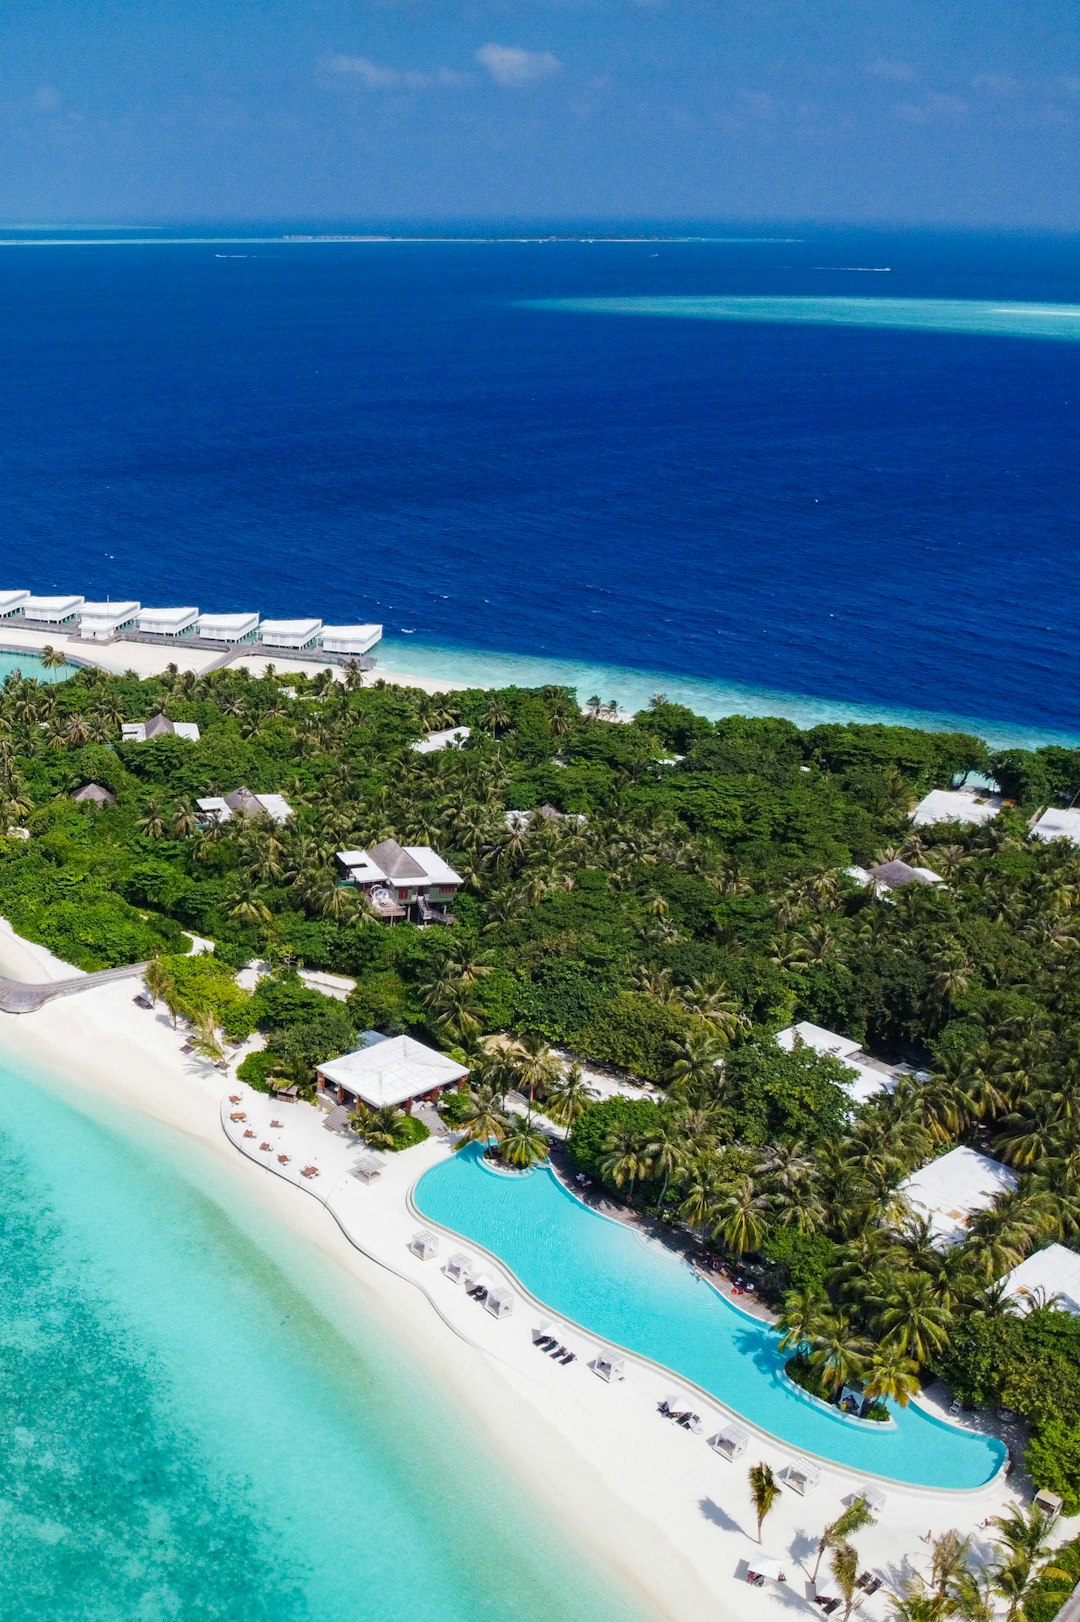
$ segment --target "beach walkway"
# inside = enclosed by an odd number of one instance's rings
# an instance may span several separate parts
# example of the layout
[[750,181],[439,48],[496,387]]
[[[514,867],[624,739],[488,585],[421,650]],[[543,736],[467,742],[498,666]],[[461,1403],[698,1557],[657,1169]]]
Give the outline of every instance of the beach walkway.
[[49,982],[27,983],[0,976],[0,1011],[11,1014],[23,1014],[36,1011],[53,999],[77,994],[114,981],[142,976],[147,966],[145,961],[90,973],[73,975],[69,978]]

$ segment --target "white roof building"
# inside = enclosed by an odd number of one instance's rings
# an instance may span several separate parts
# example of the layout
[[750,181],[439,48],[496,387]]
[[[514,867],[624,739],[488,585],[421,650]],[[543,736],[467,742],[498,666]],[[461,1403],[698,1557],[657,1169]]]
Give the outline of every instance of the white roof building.
[[236,613],[232,614],[201,614],[197,619],[196,632],[199,637],[208,640],[229,643],[238,643],[252,639],[259,628],[259,615],[255,613]]
[[255,817],[262,815],[268,816],[276,823],[285,823],[292,815],[292,809],[283,797],[275,793],[255,794],[246,787],[242,787],[225,796],[213,796],[196,799],[196,808],[207,821],[226,822],[236,815]]
[[1054,1304],[1060,1309],[1074,1315],[1080,1315],[1080,1254],[1058,1243],[1053,1243],[1029,1256],[1007,1275],[1001,1282],[1005,1294],[1019,1303],[1021,1311],[1028,1311],[1055,1298]]
[[136,601],[84,602],[79,615],[79,635],[84,639],[106,641],[112,640],[122,632],[136,626],[142,604]]
[[76,619],[85,599],[80,595],[58,596],[41,596],[27,595],[20,605],[22,616],[26,619],[49,625],[59,625],[71,622]]
[[1003,1164],[967,1147],[958,1147],[917,1170],[900,1185],[899,1191],[915,1215],[928,1220],[935,1243],[946,1247],[964,1238],[971,1216],[991,1206],[998,1196],[1015,1191],[1018,1185],[1016,1174]]
[[1080,845],[1080,810],[1072,809],[1048,808],[1031,827],[1030,837],[1046,841],[1064,839],[1076,845]]
[[0,618],[20,613],[24,602],[29,598],[30,594],[27,590],[9,590],[0,592]]
[[793,1051],[797,1045],[807,1046],[820,1055],[839,1058],[853,1078],[846,1084],[849,1095],[855,1104],[862,1104],[877,1094],[895,1085],[895,1074],[889,1067],[866,1062],[860,1043],[805,1021],[776,1034],[776,1044],[786,1051]]
[[436,852],[428,846],[402,846],[392,838],[382,841],[370,851],[345,851],[337,853],[337,859],[354,883],[361,885],[372,883],[385,883],[400,891],[415,891],[428,886],[445,887],[461,887],[465,880]]
[[263,620],[260,629],[260,639],[265,646],[296,650],[308,647],[319,640],[322,627],[321,619],[302,618],[286,620]]
[[471,735],[471,729],[466,726],[458,726],[428,733],[424,738],[411,744],[411,749],[415,752],[423,754],[441,751],[450,748],[461,748]]
[[198,742],[200,738],[200,730],[196,723],[173,722],[161,712],[145,722],[121,724],[121,738],[123,742],[143,743],[164,736],[174,735],[190,742]]
[[970,788],[944,790],[936,789],[928,793],[916,806],[909,820],[917,827],[949,822],[974,825],[987,823],[997,816],[1002,807],[1003,797],[999,794],[983,792]]
[[467,1077],[469,1070],[447,1056],[407,1036],[398,1036],[374,1043],[316,1067],[323,1081],[331,1083],[341,1091],[373,1108],[397,1107],[418,1097],[455,1085]]
[[356,657],[363,655],[381,639],[383,628],[381,624],[364,624],[360,625],[331,625],[323,626],[319,643],[326,651]]
[[192,634],[200,616],[198,607],[189,607],[167,608],[143,608],[138,615],[138,630],[144,634],[174,638]]

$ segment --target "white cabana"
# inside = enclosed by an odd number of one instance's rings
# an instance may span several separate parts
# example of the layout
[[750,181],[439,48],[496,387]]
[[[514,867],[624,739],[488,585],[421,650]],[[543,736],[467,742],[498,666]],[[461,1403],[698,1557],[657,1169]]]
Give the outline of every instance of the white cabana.
[[0,592],[0,618],[4,618],[21,613],[22,606],[31,594],[25,590],[7,590]]
[[192,634],[200,617],[199,609],[195,606],[166,608],[144,608],[139,612],[137,624],[140,634],[150,635],[173,639],[184,637]]
[[729,1425],[710,1439],[709,1446],[728,1460],[733,1461],[742,1456],[748,1447],[749,1435],[744,1429],[735,1425]]
[[307,648],[318,642],[322,628],[322,620],[311,618],[285,620],[263,619],[260,628],[260,639],[264,646],[295,650]]
[[748,1562],[748,1576],[750,1580],[756,1577],[779,1583],[785,1583],[787,1579],[785,1567],[781,1561],[768,1556],[756,1556]]
[[425,1261],[438,1254],[439,1244],[438,1237],[428,1230],[418,1230],[409,1241],[409,1250],[421,1260]]
[[1062,1497],[1049,1489],[1044,1488],[1036,1493],[1033,1500],[1034,1505],[1052,1522],[1056,1522],[1060,1516],[1063,1505]]
[[1080,810],[1072,809],[1050,808],[1043,813],[1031,828],[1030,837],[1045,841],[1063,839],[1075,845],[1080,845]]
[[126,630],[136,627],[141,605],[138,601],[107,602],[84,602],[79,613],[79,634],[81,638],[96,641],[110,641]]
[[381,624],[363,624],[359,625],[323,625],[319,640],[320,644],[326,651],[345,656],[358,657],[364,654],[381,639],[383,628]]
[[625,1359],[621,1356],[612,1352],[602,1351],[596,1355],[592,1365],[593,1371],[600,1377],[609,1383],[615,1383],[625,1379]]
[[512,1315],[515,1297],[513,1293],[507,1285],[497,1284],[488,1289],[485,1307],[498,1320]]
[[451,1255],[448,1259],[443,1270],[446,1277],[453,1283],[464,1284],[474,1276],[476,1267],[475,1259],[470,1254],[458,1251]]
[[860,1042],[827,1030],[808,1021],[804,1021],[777,1033],[775,1040],[777,1045],[785,1051],[791,1051],[798,1045],[809,1047],[819,1054],[847,1058],[859,1051]]
[[369,1184],[379,1177],[384,1169],[384,1163],[381,1158],[373,1154],[364,1154],[356,1162],[352,1169],[353,1176],[362,1181]]
[[797,1458],[788,1462],[781,1471],[781,1480],[794,1491],[802,1495],[819,1484],[821,1477],[820,1468],[810,1460]]
[[966,1146],[961,1146],[926,1164],[900,1184],[899,1191],[916,1217],[928,1220],[934,1242],[944,1248],[964,1237],[971,1216],[991,1205],[998,1196],[1015,1191],[1018,1185],[1016,1174],[1003,1164]]
[[471,729],[466,726],[458,726],[430,732],[422,739],[411,744],[412,751],[423,754],[441,751],[452,748],[461,748],[471,735]]
[[910,817],[912,824],[917,827],[949,822],[978,825],[991,821],[1000,812],[1003,802],[1002,795],[965,787],[946,790],[936,789],[929,792],[916,806]]
[[1075,1315],[1080,1315],[1080,1254],[1058,1243],[1053,1243],[1028,1256],[1001,1281],[1002,1290],[1025,1313],[1040,1305],[1053,1304],[1057,1309]]
[[85,599],[80,595],[60,596],[40,596],[28,595],[20,605],[23,618],[44,625],[52,627],[68,624],[76,621]]
[[408,1036],[402,1035],[369,1045],[317,1066],[322,1085],[336,1089],[341,1103],[356,1098],[373,1109],[398,1107],[422,1096],[433,1095],[437,1097],[443,1088],[456,1085],[468,1076],[468,1070],[456,1061]]
[[228,614],[201,614],[197,620],[196,633],[200,639],[229,644],[242,643],[254,639],[259,627],[260,619],[257,613],[245,612]]
[[849,1496],[848,1503],[852,1505],[860,1500],[864,1501],[874,1515],[879,1516],[883,1513],[886,1506],[886,1495],[876,1484],[867,1483]]
[[535,1345],[545,1340],[556,1340],[562,1342],[562,1330],[559,1323],[555,1321],[542,1321],[532,1329],[532,1340]]

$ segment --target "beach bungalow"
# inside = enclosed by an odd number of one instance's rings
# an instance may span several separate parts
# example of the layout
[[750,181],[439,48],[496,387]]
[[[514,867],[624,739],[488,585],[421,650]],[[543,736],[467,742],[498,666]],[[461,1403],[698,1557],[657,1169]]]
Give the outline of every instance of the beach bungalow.
[[116,796],[101,785],[96,783],[89,783],[84,785],[71,795],[75,803],[87,803],[103,807],[116,805]]
[[430,732],[424,738],[412,743],[410,747],[413,752],[424,754],[441,751],[451,748],[460,749],[471,735],[471,729],[466,726],[458,726]]
[[110,642],[119,638],[123,633],[136,627],[142,604],[136,601],[83,602],[78,621],[78,636],[84,640],[99,642]]
[[0,619],[19,616],[23,605],[30,595],[27,590],[9,590],[0,592]]
[[165,736],[175,736],[191,742],[197,742],[201,738],[198,724],[186,722],[174,722],[160,712],[146,722],[126,723],[121,725],[121,742],[141,743]]
[[227,614],[201,614],[196,623],[196,635],[202,640],[228,645],[244,644],[256,639],[261,618],[255,612]]
[[362,624],[358,625],[327,625],[322,627],[318,642],[325,651],[349,658],[359,658],[370,650],[382,637],[383,628],[381,624]]
[[47,629],[55,629],[62,626],[74,627],[85,599],[79,595],[61,596],[40,596],[28,595],[20,605],[21,618],[26,622]]
[[853,1077],[846,1087],[854,1104],[862,1104],[883,1090],[892,1090],[896,1084],[898,1070],[865,1054],[858,1042],[829,1031],[805,1020],[776,1034],[775,1041],[784,1051],[791,1051],[799,1046],[809,1047],[819,1054],[839,1058]]
[[318,1087],[333,1101],[355,1109],[360,1103],[372,1109],[401,1108],[408,1114],[417,1099],[435,1103],[447,1087],[459,1088],[469,1074],[468,1069],[447,1056],[405,1035],[388,1038],[371,1031],[363,1047],[317,1066]]
[[999,813],[1004,802],[1001,793],[983,791],[973,787],[965,786],[958,788],[932,790],[920,800],[911,814],[910,820],[915,827],[931,826],[941,823],[954,823],[970,825],[982,825],[994,819]]
[[970,1148],[958,1147],[923,1166],[900,1184],[899,1192],[914,1216],[928,1221],[933,1242],[943,1250],[964,1238],[972,1215],[991,1206],[999,1196],[1015,1191],[1018,1185],[1017,1176],[1010,1168]]
[[322,629],[322,620],[302,617],[301,619],[263,620],[260,627],[260,640],[265,647],[299,651],[314,646],[319,642]]
[[1029,837],[1046,842],[1063,839],[1075,845],[1080,845],[1080,810],[1071,808],[1066,809],[1058,808],[1049,808],[1032,824]]
[[1037,1305],[1053,1302],[1055,1307],[1067,1313],[1080,1316],[1080,1254],[1059,1243],[1053,1243],[1029,1256],[1000,1281],[1000,1286],[1021,1312],[1027,1313]]
[[200,616],[198,607],[145,608],[140,611],[137,622],[139,634],[173,640],[179,640],[193,635]]
[[274,793],[256,794],[244,786],[223,797],[215,796],[196,799],[196,807],[203,826],[227,822],[235,815],[250,817],[266,816],[276,823],[282,824],[289,820],[293,814],[292,809],[283,797]]
[[368,851],[339,851],[336,856],[338,868],[346,879],[362,892],[383,918],[391,921],[414,912],[420,922],[452,922],[452,917],[445,910],[465,881],[432,848],[425,846],[403,846],[393,839],[385,839]]

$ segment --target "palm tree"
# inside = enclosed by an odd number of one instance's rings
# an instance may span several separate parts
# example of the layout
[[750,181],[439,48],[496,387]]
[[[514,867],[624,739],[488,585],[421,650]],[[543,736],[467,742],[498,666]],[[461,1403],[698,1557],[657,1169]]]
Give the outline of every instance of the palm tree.
[[602,1158],[599,1164],[602,1175],[612,1181],[618,1190],[628,1185],[628,1202],[632,1203],[635,1185],[650,1174],[651,1165],[646,1147],[638,1136],[625,1128],[608,1134],[602,1145]]
[[849,1320],[840,1313],[825,1316],[813,1342],[809,1360],[812,1367],[817,1370],[825,1386],[838,1395],[845,1385],[858,1382],[862,1376],[868,1349],[866,1342],[856,1335]]
[[349,693],[362,688],[365,674],[362,664],[356,659],[351,659],[345,664],[343,676],[345,688]]
[[544,1112],[555,1124],[572,1130],[589,1103],[599,1096],[596,1090],[585,1082],[582,1067],[575,1063],[569,1067],[563,1075],[552,1083],[548,1090],[544,1105]]
[[166,832],[165,813],[160,801],[151,799],[146,802],[142,815],[136,821],[137,830],[145,837],[154,840],[162,838]]
[[272,912],[265,902],[252,892],[239,888],[226,900],[226,910],[230,916],[249,924],[266,924],[272,920]]
[[45,645],[41,650],[39,657],[42,665],[45,669],[58,669],[66,663],[65,655],[50,645]]
[[357,1110],[350,1116],[349,1122],[371,1148],[380,1148],[393,1151],[397,1146],[402,1117],[399,1111],[393,1108],[370,1109],[365,1107]]
[[501,1157],[508,1164],[519,1169],[525,1169],[545,1161],[548,1155],[548,1142],[545,1136],[534,1124],[533,1118],[530,1114],[525,1116],[515,1115],[509,1125],[502,1142],[500,1150]]
[[226,1062],[226,1051],[212,1013],[205,1009],[198,1009],[192,1016],[193,1029],[189,1039],[192,1050],[222,1069]]
[[748,1474],[752,1501],[756,1517],[757,1531],[757,1540],[760,1546],[762,1527],[765,1519],[777,1502],[781,1494],[781,1489],[775,1478],[771,1468],[766,1462],[760,1462],[750,1467]]
[[883,1338],[890,1340],[900,1352],[913,1358],[920,1364],[926,1364],[934,1353],[943,1350],[948,1344],[952,1316],[948,1306],[934,1299],[932,1282],[926,1274],[916,1274],[911,1279],[895,1281],[876,1318],[876,1324]]
[[722,1086],[722,1048],[715,1033],[706,1034],[693,1030],[677,1050],[669,1072],[671,1086],[687,1099],[714,1098]]
[[818,1544],[817,1558],[811,1577],[812,1583],[816,1584],[821,1561],[826,1551],[846,1544],[853,1535],[876,1523],[864,1496],[856,1498],[837,1518],[825,1527]]
[[883,1343],[872,1354],[866,1366],[865,1394],[871,1401],[890,1400],[904,1408],[919,1389],[918,1365],[914,1360],[905,1356],[887,1343]]
[[494,695],[488,702],[480,717],[480,725],[494,734],[509,727],[511,723],[511,716],[504,702],[498,695]]
[[766,1236],[768,1200],[765,1194],[757,1192],[749,1175],[736,1180],[722,1197],[716,1207],[716,1223],[725,1244],[738,1255],[760,1250]]
[[778,1325],[783,1331],[779,1348],[785,1352],[796,1351],[805,1346],[810,1346],[821,1337],[829,1314],[829,1300],[820,1288],[813,1287],[800,1291],[791,1291],[785,1296],[783,1310]]
[[172,973],[159,957],[148,962],[143,973],[143,980],[146,991],[153,1004],[165,997],[174,987],[175,983]]
[[505,1138],[509,1124],[503,1106],[503,1097],[491,1085],[479,1085],[468,1092],[469,1103],[462,1117],[460,1135],[454,1149],[459,1149],[470,1143],[477,1142],[486,1144],[493,1140],[500,1143]]
[[857,1582],[859,1565],[857,1552],[851,1544],[846,1542],[839,1542],[832,1548],[830,1564],[833,1575],[844,1601],[843,1622],[847,1622],[851,1615],[858,1591]]

